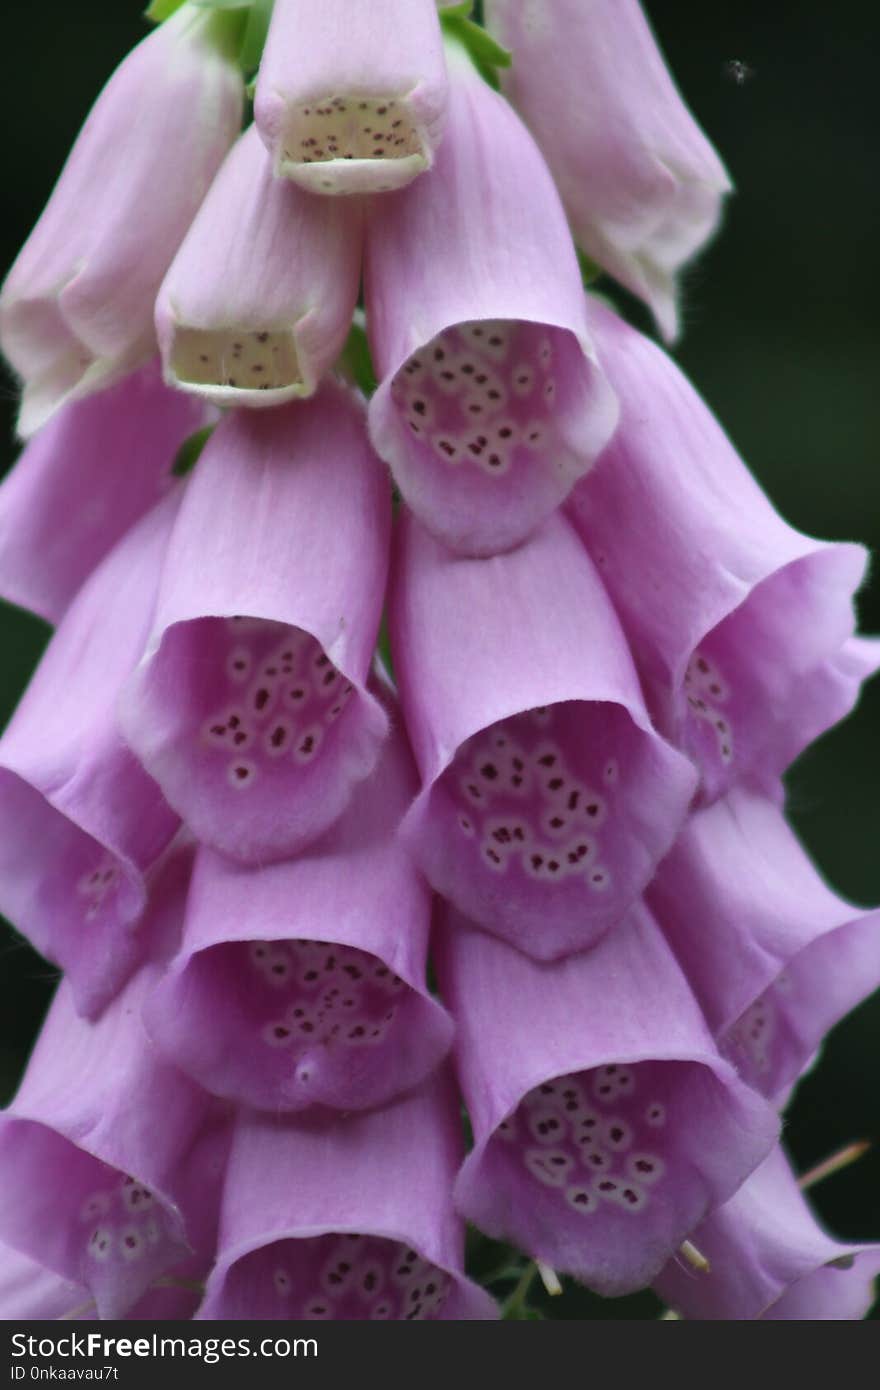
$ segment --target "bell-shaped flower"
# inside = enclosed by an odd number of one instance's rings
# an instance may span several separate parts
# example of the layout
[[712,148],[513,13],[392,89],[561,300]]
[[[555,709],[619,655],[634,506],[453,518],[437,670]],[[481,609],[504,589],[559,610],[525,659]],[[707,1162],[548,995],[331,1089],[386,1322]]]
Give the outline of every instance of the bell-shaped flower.
[[710,1267],[699,1271],[675,1257],[655,1282],[656,1292],[686,1319],[703,1320],[861,1320],[873,1302],[873,1282],[880,1270],[880,1246],[844,1244],[827,1234],[817,1223],[781,1148],[776,1149],[727,1203],[711,1215],[694,1233],[694,1241]]
[[275,174],[289,177],[313,194],[377,193],[402,187],[430,166],[442,135],[447,101],[447,82],[442,39],[434,0],[379,0],[351,5],[348,0],[276,0],[256,86],[255,120],[272,158]]
[[451,1043],[452,1021],[424,987],[431,908],[429,893],[396,835],[398,823],[415,790],[415,772],[402,736],[391,736],[373,776],[358,787],[344,815],[308,853],[290,861],[248,870],[203,848],[197,863],[180,954],[156,988],[146,1010],[147,1027],[165,1054],[214,1094],[270,1111],[300,1110],[316,1103],[348,1111],[380,1105],[420,1082],[440,1061]]
[[270,1320],[467,1320],[497,1317],[495,1303],[463,1273],[463,1226],[453,1211],[451,1190],[462,1150],[459,1103],[445,1074],[385,1109],[340,1117],[316,1116],[289,1121],[242,1110],[234,1135],[224,1190],[218,1256],[198,1317],[203,1319]]
[[238,411],[218,426],[192,475],[168,549],[152,636],[119,708],[128,743],[200,840],[243,861],[261,863],[293,854],[322,834],[343,811],[356,784],[373,770],[387,726],[384,710],[366,688],[384,598],[390,519],[388,478],[366,442],[363,407],[354,393],[329,381],[315,398],[271,411]]
[[66,406],[32,440],[0,487],[0,596],[57,624],[87,577],[136,521],[158,502],[171,483],[171,468],[182,441],[204,423],[203,408],[163,386],[157,366],[151,364],[105,392]]
[[156,326],[167,382],[223,405],[271,406],[312,393],[345,344],[359,292],[362,243],[362,210],[359,200],[340,205],[309,196],[287,180],[273,177],[270,159],[253,125],[237,142],[213,184],[162,285],[156,307]]
[[771,1106],[748,1087],[717,1052],[679,967],[649,912],[640,904],[593,949],[550,965],[535,962],[451,914],[439,944],[437,965],[442,994],[456,1021],[458,1074],[473,1129],[474,1145],[456,1183],[456,1203],[462,1214],[493,1238],[505,1240],[609,1297],[630,1292],[646,1285],[707,1213],[728,1199],[775,1144],[779,1123]]
[[648,890],[648,900],[679,959],[719,1045],[751,1085],[779,1102],[813,1059],[826,1032],[880,984],[880,911],[866,912],[838,897],[821,879],[775,804],[751,788],[741,787],[690,820]]
[[674,338],[678,329],[677,273],[716,230],[730,181],[719,157],[683,103],[637,0],[541,0],[526,6],[519,0],[486,0],[489,31],[513,52],[513,62],[503,75],[502,86],[535,135],[559,187],[577,242],[596,262],[649,305],[665,337]]
[[713,800],[745,773],[772,779],[814,738],[854,703],[860,678],[848,659],[832,673],[854,628],[853,596],[863,577],[866,556],[862,546],[818,542],[789,527],[772,507],[708,409],[674,363],[658,347],[595,300],[589,311],[602,362],[621,403],[621,425],[595,471],[574,492],[570,510],[614,603],[639,664],[650,708],[660,729],[691,756],[702,770],[704,799]]
[[[159,969],[152,964],[141,971],[93,1024],[77,1016],[68,984],[61,984],[15,1099],[0,1118],[0,1240],[67,1281],[85,1287],[103,1319],[124,1316],[157,1280],[182,1263],[210,1256],[213,1248],[228,1127],[222,1110],[177,1069],[163,1061],[147,1039],[139,1012]],[[164,930],[178,929],[189,859],[178,855],[158,885],[152,911],[165,917]]]
[[609,440],[617,418],[616,401],[596,360],[585,316],[580,273],[565,216],[550,175],[530,135],[504,100],[476,75],[466,58],[452,49],[449,127],[432,172],[404,193],[374,202],[367,221],[365,291],[371,347],[380,385],[370,404],[370,431],[376,449],[389,464],[406,502],[428,528],[452,548],[468,553],[493,553],[516,545],[559,505]]
[[146,952],[149,943],[138,925],[146,900],[145,874],[177,831],[179,820],[126,745],[116,724],[115,709],[121,687],[137,664],[150,631],[162,561],[182,490],[177,486],[126,535],[82,587],[51,642],[0,743],[0,909],[43,954],[66,970],[77,1007],[86,1014],[96,1013],[110,1000]]
[[229,26],[236,22],[224,13],[188,4],[136,46],[112,76],[85,122],[46,208],[10,272],[0,296],[0,346],[24,384],[19,429],[24,437],[34,433],[65,401],[87,395],[139,365],[154,353],[153,306],[161,281],[215,173],[240,128],[244,93]]
[[392,649],[403,709],[424,786],[404,823],[404,832],[430,884],[470,918],[538,959],[551,959],[587,946],[617,921],[647,884],[685,819],[696,780],[691,764],[651,729],[629,649],[595,570],[566,519],[553,516],[524,546],[490,560],[455,558],[408,515],[400,517],[389,613]]

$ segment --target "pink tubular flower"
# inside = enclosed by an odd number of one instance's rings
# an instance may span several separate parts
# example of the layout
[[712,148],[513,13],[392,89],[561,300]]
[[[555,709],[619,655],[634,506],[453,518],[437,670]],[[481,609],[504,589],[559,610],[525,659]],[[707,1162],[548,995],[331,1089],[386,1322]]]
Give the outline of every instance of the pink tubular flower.
[[0,596],[34,611],[51,623],[58,623],[81,585],[122,536],[161,497],[171,484],[171,468],[181,442],[204,422],[202,408],[163,387],[156,365],[150,365],[107,391],[66,406],[30,443],[0,487]]
[[503,76],[504,89],[535,135],[553,173],[569,215],[576,240],[594,260],[650,306],[665,337],[675,338],[678,325],[676,276],[682,265],[701,248],[718,226],[723,195],[732,187],[721,160],[682,102],[637,0],[536,0],[526,6],[518,0],[486,0],[489,30],[513,53],[513,63]]
[[449,126],[433,172],[406,192],[374,203],[367,224],[365,290],[371,347],[381,384],[370,405],[370,431],[376,449],[391,467],[405,500],[428,528],[452,548],[469,553],[492,553],[516,545],[559,505],[610,438],[617,418],[616,403],[595,358],[584,312],[580,273],[558,194],[531,137],[502,98],[479,79],[465,58],[454,51]]
[[353,5],[346,0],[276,0],[256,88],[255,121],[272,156],[275,173],[292,178],[312,194],[376,193],[402,187],[430,166],[442,134],[447,98],[447,83],[441,33],[433,0],[379,0]]
[[[0,1240],[65,1279],[86,1288],[103,1318],[123,1317],[157,1279],[175,1266],[198,1255],[204,1265],[213,1248],[226,1139],[225,1121],[206,1096],[174,1068],[162,1062],[148,1043],[140,1021],[140,1005],[157,972],[152,966],[142,970],[94,1024],[77,1017],[68,986],[62,983],[17,1095],[0,1119]],[[179,915],[185,881],[176,862],[158,890],[156,910]]]
[[391,639],[402,702],[424,789],[404,821],[404,833],[431,885],[471,918],[536,958],[551,959],[588,946],[621,917],[648,882],[684,820],[696,782],[692,766],[651,729],[628,648],[596,572],[564,517],[553,517],[523,547],[492,560],[456,559],[410,517],[400,518],[389,614]]
[[634,1291],[649,1282],[706,1213],[729,1198],[775,1143],[779,1125],[772,1108],[745,1085],[717,1053],[686,982],[649,912],[641,904],[595,948],[552,965],[538,964],[452,915],[441,938],[438,967],[441,989],[457,1023],[457,1069],[474,1132],[474,1145],[456,1182],[456,1207],[488,1235],[511,1242],[558,1270],[571,1273],[602,1294],[612,1296]]
[[825,1033],[880,984],[880,912],[863,912],[834,894],[821,880],[776,806],[749,788],[737,788],[721,801],[695,816],[680,836],[648,891],[648,898],[689,979],[720,1047],[752,1086],[779,1102],[813,1059]]
[[372,771],[388,724],[382,708],[365,688],[383,604],[390,519],[389,484],[365,437],[362,405],[352,392],[329,382],[313,400],[267,412],[240,411],[223,421],[207,446],[190,481],[168,551],[152,638],[119,708],[123,729],[130,745],[199,839],[243,861],[259,862],[286,857],[317,838],[342,812],[356,783]]
[[0,742],[0,907],[44,955],[66,969],[78,1009],[90,1016],[104,1007],[146,952],[147,942],[137,925],[146,902],[145,873],[175,833],[180,822],[126,746],[115,724],[115,705],[121,686],[137,664],[149,631],[163,555],[180,496],[179,487],[170,493],[127,535],[95,571],[71,605]]
[[451,1185],[461,1153],[459,1110],[446,1075],[386,1109],[334,1119],[317,1117],[291,1123],[242,1111],[234,1137],[224,1193],[218,1256],[198,1317],[202,1319],[383,1320],[488,1319],[498,1315],[494,1302],[463,1274],[463,1229],[451,1206]]
[[816,1222],[781,1148],[777,1148],[728,1203],[712,1214],[694,1233],[694,1241],[711,1266],[708,1271],[695,1271],[674,1258],[655,1283],[656,1292],[688,1320],[850,1320],[863,1318],[873,1302],[873,1280],[880,1271],[880,1246],[846,1245],[829,1236]]
[[86,121],[44,213],[9,274],[0,297],[0,345],[25,384],[18,430],[27,438],[65,402],[88,394],[142,363],[154,352],[153,303],[161,280],[209,184],[241,125],[244,85],[227,36],[228,16],[187,4],[133,50],[113,75]]
[[396,838],[397,823],[413,794],[416,775],[401,737],[393,735],[373,776],[358,788],[345,814],[310,853],[292,861],[256,870],[241,869],[210,851],[201,851],[191,892],[181,953],[156,988],[146,1010],[147,1027],[167,1056],[215,1094],[271,1111],[301,1110],[315,1103],[354,1111],[382,1104],[421,1081],[446,1054],[453,1034],[450,1018],[425,990],[425,972],[430,913],[429,893]]
[[860,648],[843,648],[854,629],[853,596],[864,574],[866,555],[862,546],[818,542],[790,528],[774,510],[693,388],[660,349],[595,301],[589,313],[604,367],[621,403],[621,426],[592,475],[574,491],[570,511],[610,594],[639,663],[651,712],[662,732],[691,756],[702,771],[704,800],[713,800],[744,774],[776,777],[807,744],[851,707],[866,669]]
[[156,308],[156,325],[167,381],[222,405],[270,406],[312,393],[344,345],[358,297],[362,243],[362,211],[359,201],[341,206],[304,194],[288,181],[276,179],[256,128],[252,126],[239,140],[220,171],[162,285]]

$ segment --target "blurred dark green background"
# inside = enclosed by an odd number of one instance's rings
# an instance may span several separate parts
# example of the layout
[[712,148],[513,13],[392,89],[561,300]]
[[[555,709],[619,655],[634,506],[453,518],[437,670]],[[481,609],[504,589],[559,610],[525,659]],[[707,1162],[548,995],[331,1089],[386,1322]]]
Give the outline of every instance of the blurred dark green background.
[[[722,235],[687,278],[681,362],[714,407],[765,488],[789,520],[808,532],[880,546],[880,354],[876,345],[880,314],[880,176],[877,161],[878,24],[874,0],[710,0],[651,0],[646,6],[681,88],[726,161],[737,188]],[[40,4],[5,6],[0,24],[5,61],[4,166],[0,267],[7,267],[46,200],[67,151],[103,80],[144,30],[136,0],[41,0]],[[877,1139],[877,1152],[816,1191],[817,1206],[842,1236],[880,1238],[880,997],[847,1020],[830,1039],[819,1071],[804,1082],[788,1117],[787,1138],[802,1168],[857,1136]],[[790,808],[797,827],[834,886],[861,904],[880,900],[880,680],[848,722],[822,739],[789,774]],[[54,973],[9,932],[0,941],[0,1100],[10,1094],[48,1001]],[[45,628],[27,615],[5,608],[0,613],[0,718],[7,719],[45,642]],[[551,1316],[653,1316],[651,1298],[603,1304],[571,1289],[553,1307]],[[864,630],[880,632],[880,586],[876,579],[860,596]],[[13,460],[13,388],[3,382],[3,465]],[[737,82],[730,64],[746,65],[746,80]]]

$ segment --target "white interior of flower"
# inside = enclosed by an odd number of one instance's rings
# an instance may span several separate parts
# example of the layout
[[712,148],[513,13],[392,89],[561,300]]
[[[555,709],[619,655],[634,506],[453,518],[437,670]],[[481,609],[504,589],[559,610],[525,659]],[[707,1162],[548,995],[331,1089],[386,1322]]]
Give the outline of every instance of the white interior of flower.
[[244,391],[270,391],[304,386],[293,335],[289,330],[242,330],[235,328],[206,330],[182,326],[176,329],[171,356],[171,369],[180,383]]
[[427,164],[423,137],[401,95],[347,95],[330,96],[290,108],[282,140],[278,162],[280,172],[290,175],[324,193],[346,191],[352,172],[345,169],[347,163],[369,163],[389,166],[387,180],[376,170],[381,181],[373,185],[378,192],[398,186],[401,168],[408,170],[407,178]]

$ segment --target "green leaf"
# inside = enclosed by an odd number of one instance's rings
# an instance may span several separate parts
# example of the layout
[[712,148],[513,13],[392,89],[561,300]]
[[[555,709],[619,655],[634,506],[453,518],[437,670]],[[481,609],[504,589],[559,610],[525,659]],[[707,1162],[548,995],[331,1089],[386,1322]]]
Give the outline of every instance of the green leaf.
[[582,250],[578,249],[577,254],[582,276],[582,280],[584,287],[588,287],[601,277],[603,273],[602,267],[600,266],[587,255]]
[[239,58],[240,66],[245,73],[256,72],[260,64],[272,14],[273,0],[252,0]]
[[190,0],[197,8],[210,8],[224,10],[237,10],[250,9],[256,0]]
[[183,4],[185,0],[152,0],[144,14],[146,18],[158,24],[169,18]]
[[383,613],[377,645],[377,653],[390,677],[394,681],[394,670],[389,633],[387,613]]
[[352,325],[347,339],[339,360],[339,366],[356,384],[368,398],[376,388],[377,382],[374,368],[372,362],[366,333],[363,323],[356,321]]
[[185,476],[192,471],[214,430],[215,425],[209,425],[190,435],[182,444],[179,449],[172,468],[172,474],[177,477]]
[[465,49],[474,65],[486,81],[495,88],[499,87],[497,69],[511,67],[512,53],[498,43],[478,24],[460,12],[464,7],[469,11],[470,7],[458,6],[440,13],[441,26],[450,37],[458,41]]
[[472,0],[463,0],[463,3],[453,3],[439,6],[441,13],[441,20],[448,18],[469,18],[473,9],[473,5]]

